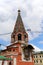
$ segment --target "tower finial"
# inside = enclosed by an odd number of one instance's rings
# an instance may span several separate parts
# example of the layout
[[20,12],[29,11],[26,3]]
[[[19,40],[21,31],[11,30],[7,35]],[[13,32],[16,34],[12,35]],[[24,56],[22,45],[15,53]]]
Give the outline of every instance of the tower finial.
[[18,13],[20,13],[20,10],[18,10]]
[[18,15],[20,15],[20,10],[18,10]]

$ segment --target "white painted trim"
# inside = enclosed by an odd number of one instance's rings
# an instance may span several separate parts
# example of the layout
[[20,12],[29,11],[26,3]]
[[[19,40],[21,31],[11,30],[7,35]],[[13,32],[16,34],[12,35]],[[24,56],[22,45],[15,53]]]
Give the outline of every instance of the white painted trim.
[[16,58],[14,58],[14,65],[16,65]]
[[24,59],[24,54],[22,50],[22,57],[21,55],[22,61],[27,62],[32,62],[31,53],[30,56],[30,60],[28,60],[28,61]]
[[4,65],[8,65],[8,61],[4,61]]
[[2,65],[2,61],[0,59],[0,65]]

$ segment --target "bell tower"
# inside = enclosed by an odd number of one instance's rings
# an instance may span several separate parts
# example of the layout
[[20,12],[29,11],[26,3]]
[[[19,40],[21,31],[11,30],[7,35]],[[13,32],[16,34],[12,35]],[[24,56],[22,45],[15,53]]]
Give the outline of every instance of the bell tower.
[[13,43],[17,41],[19,41],[23,42],[28,43],[28,34],[27,34],[22,20],[21,16],[21,12],[22,11],[18,10],[18,14],[17,19],[15,24],[14,29],[11,35],[11,43]]
[[[17,18],[13,31],[11,35],[11,43],[8,47],[7,45],[7,48],[1,51],[1,55],[3,56],[7,56],[5,57],[9,58],[9,60],[8,60],[3,61],[5,60],[2,61],[1,59],[2,63],[0,65],[8,65],[9,64],[10,65],[34,65],[33,51],[33,49],[34,49],[32,45],[28,44],[28,34],[27,34],[22,20],[21,16],[20,12],[21,14],[20,10],[18,10],[18,14]],[[11,58],[12,59],[10,59],[10,58]],[[7,63],[7,64],[6,64],[6,63]]]

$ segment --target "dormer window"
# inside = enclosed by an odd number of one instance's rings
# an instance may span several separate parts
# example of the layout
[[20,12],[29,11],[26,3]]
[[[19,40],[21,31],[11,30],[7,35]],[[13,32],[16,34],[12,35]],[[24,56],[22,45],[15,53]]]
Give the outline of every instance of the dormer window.
[[18,35],[18,40],[21,40],[23,38],[21,36],[23,35],[19,34]]
[[24,59],[26,60],[30,60],[30,53],[28,49],[26,47],[24,50]]

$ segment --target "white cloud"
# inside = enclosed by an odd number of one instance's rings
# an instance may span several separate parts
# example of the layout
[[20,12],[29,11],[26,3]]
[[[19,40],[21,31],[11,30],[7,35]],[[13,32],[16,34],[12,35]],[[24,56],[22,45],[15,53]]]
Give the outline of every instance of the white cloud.
[[[1,29],[0,29],[0,33],[6,33],[6,32],[10,32],[11,31],[12,32],[13,31],[13,28],[15,24],[16,18],[17,17],[17,11],[18,9],[21,9],[21,15],[23,19],[23,21],[26,28],[26,30],[27,28],[31,28],[32,31],[42,31],[42,29],[40,24],[41,24],[41,22],[43,18],[43,0],[0,0],[0,27]],[[39,35],[39,33],[33,33],[33,37],[32,34],[29,33],[29,38],[32,39],[36,37]],[[9,36],[4,36],[4,37],[2,37],[3,38],[7,40],[8,38],[10,38],[10,35]],[[0,38],[1,38],[1,37]]]
[[41,49],[36,46],[32,44],[31,44],[34,48],[34,50],[35,52],[42,51]]

